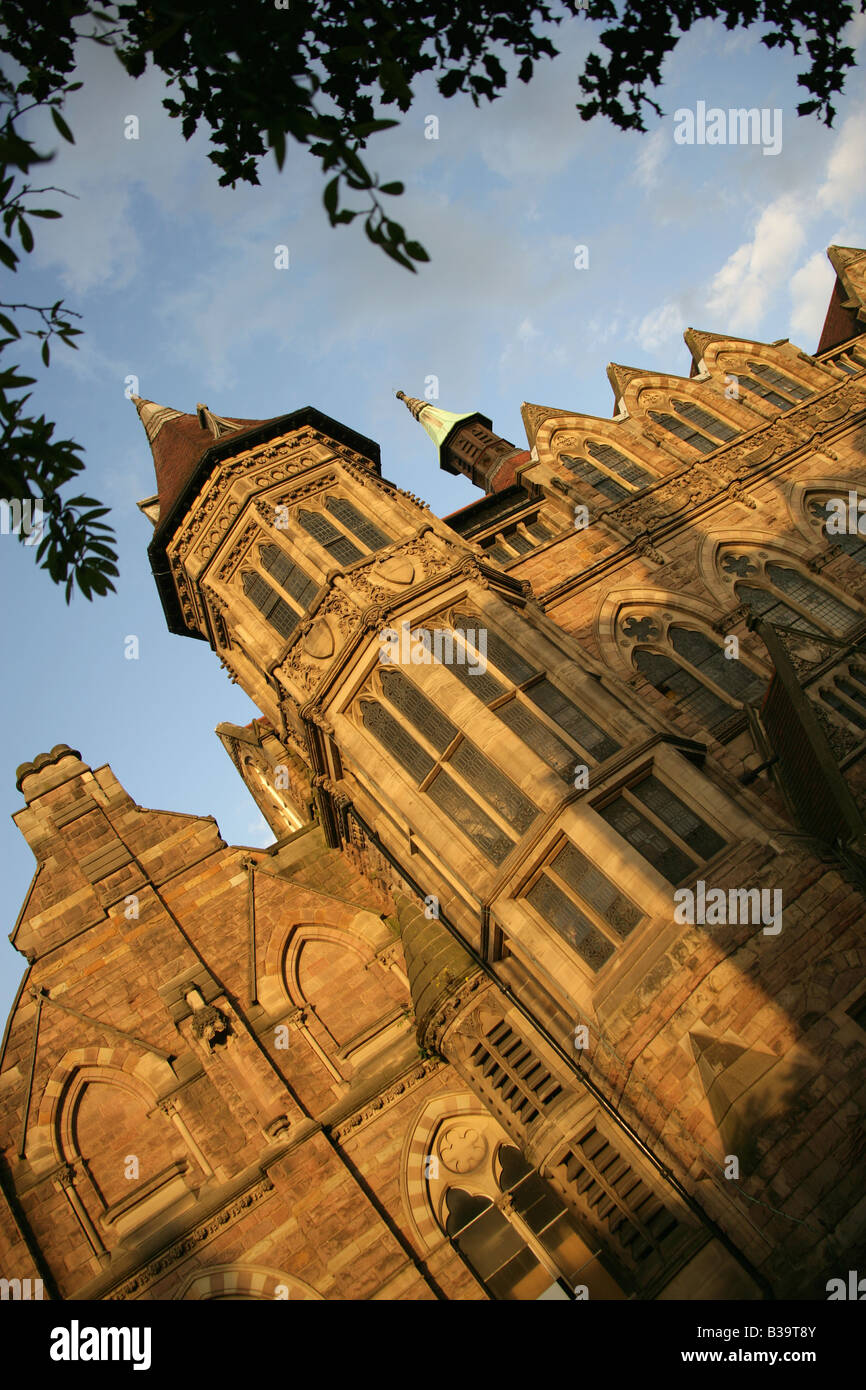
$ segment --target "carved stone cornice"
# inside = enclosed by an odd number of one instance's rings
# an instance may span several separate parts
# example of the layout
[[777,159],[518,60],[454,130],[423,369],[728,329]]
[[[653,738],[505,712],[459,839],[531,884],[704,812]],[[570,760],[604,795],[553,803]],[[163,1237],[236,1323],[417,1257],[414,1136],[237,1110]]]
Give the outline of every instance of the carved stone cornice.
[[475,997],[478,989],[493,990],[493,985],[488,976],[480,968],[466,979],[460,987],[451,994],[437,1012],[429,1021],[426,1027],[423,1042],[432,1050],[441,1051],[441,1045],[444,1034],[456,1021],[459,1014],[478,1001]]
[[723,634],[730,633],[738,625],[745,622],[751,611],[749,605],[740,604],[721,615],[712,623],[713,630]]
[[[440,537],[427,525],[422,533],[390,549],[385,556],[371,556],[368,562],[335,576],[330,587],[315,612],[315,621],[325,619],[339,639],[334,655],[339,657],[339,649],[358,631],[372,632],[386,624],[389,609],[415,586],[454,569],[454,559],[465,559],[467,573],[476,573],[479,562],[456,545]],[[299,628],[275,674],[295,684],[308,696],[317,688],[331,664],[313,656],[305,649],[304,632]],[[387,561],[405,559],[411,563],[414,583],[411,587],[387,579]]]
[[745,440],[720,447],[709,462],[705,457],[638,496],[605,509],[604,516],[633,538],[643,535],[650,539],[657,527],[670,522],[686,505],[694,506],[724,492],[744,505],[754,509],[755,501],[742,487],[741,480],[758,469],[810,444],[820,453],[834,457],[821,437],[849,418],[851,411],[866,408],[866,382],[850,379],[840,382],[818,400],[808,400],[762,425]]
[[236,1221],[274,1189],[274,1182],[266,1175],[258,1184],[196,1227],[130,1278],[104,1296],[108,1302],[128,1299],[154,1282],[159,1276],[212,1237],[221,1232]]
[[241,534],[218,568],[217,577],[219,581],[225,583],[231,578],[241,561],[248,553],[261,533],[260,527],[255,520],[246,525]]
[[376,1118],[382,1111],[403,1099],[443,1065],[439,1058],[428,1058],[409,1073],[393,1083],[349,1117],[331,1128],[331,1135],[338,1142],[342,1142],[369,1121]]

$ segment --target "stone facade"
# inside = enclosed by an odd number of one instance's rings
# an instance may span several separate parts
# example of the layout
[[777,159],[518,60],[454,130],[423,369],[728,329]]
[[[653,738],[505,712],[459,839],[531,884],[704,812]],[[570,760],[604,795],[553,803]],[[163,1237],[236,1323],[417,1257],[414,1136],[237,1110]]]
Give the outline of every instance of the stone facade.
[[0,1266],[62,1298],[825,1298],[826,1283],[866,1257],[866,948],[862,928],[866,879],[866,524],[857,530],[866,443],[866,251],[830,248],[838,279],[818,354],[688,329],[689,378],[612,365],[613,419],[526,404],[527,450],[499,438],[483,415],[456,416],[400,395],[434,439],[442,468],[470,475],[486,495],[447,519],[381,477],[377,446],[312,409],[260,422],[137,404],[155,456],[158,492],[141,506],[156,526],[150,556],[170,630],[207,641],[262,712],[246,730],[226,723],[217,733],[277,838],[269,851],[227,847],[212,820],[141,809],[111,775],[63,744],[18,770],[26,808],[15,816],[40,865],[12,939],[30,962],[8,1025],[0,1068]]

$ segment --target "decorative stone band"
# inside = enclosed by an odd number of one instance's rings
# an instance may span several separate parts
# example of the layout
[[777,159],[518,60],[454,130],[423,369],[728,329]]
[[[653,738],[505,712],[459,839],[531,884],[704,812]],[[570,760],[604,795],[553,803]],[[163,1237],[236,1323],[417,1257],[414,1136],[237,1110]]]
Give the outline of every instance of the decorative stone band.
[[215,1235],[235,1222],[274,1189],[273,1181],[266,1176],[253,1187],[194,1228],[184,1237],[168,1248],[163,1254],[152,1260],[135,1275],[103,1296],[109,1301],[119,1301],[132,1298],[140,1294],[159,1277],[198,1247],[203,1245]]
[[409,1073],[402,1077],[349,1117],[331,1128],[330,1133],[337,1142],[341,1142],[379,1114],[385,1109],[401,1100],[442,1067],[443,1063],[439,1057],[427,1059]]

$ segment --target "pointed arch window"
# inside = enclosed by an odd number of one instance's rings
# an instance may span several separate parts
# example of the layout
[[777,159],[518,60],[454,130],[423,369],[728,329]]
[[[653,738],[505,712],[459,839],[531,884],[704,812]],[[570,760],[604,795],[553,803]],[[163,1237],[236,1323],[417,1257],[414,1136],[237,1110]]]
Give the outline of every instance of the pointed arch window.
[[612,1286],[605,1275],[603,1285],[594,1283],[601,1271],[594,1258],[587,1261],[587,1248],[562,1198],[513,1144],[501,1143],[480,1170],[477,1163],[468,1177],[449,1179],[442,1197],[440,1223],[481,1284],[494,1300],[521,1301],[556,1298],[573,1299],[573,1281],[592,1264],[593,1289]]
[[340,566],[349,565],[362,557],[363,553],[354,543],[329,521],[323,513],[301,509],[298,514],[298,521],[302,528],[329,553]]
[[844,672],[834,677],[833,688],[823,687],[820,691],[821,699],[859,730],[866,731],[866,670],[851,663]]
[[728,442],[737,436],[739,430],[705,409],[694,401],[675,399],[671,402],[676,413],[691,424],[708,434],[723,442]]
[[728,659],[720,645],[703,632],[671,623],[666,636],[667,650],[639,648],[633,653],[634,664],[651,684],[677,706],[689,713],[711,730],[726,722],[737,707],[759,700],[767,683],[739,659]]
[[814,388],[808,387],[788,376],[774,367],[759,361],[750,360],[747,365],[752,373],[759,377],[775,390],[782,392],[794,401],[800,401],[806,399],[815,393]]
[[842,635],[861,620],[861,614],[822,586],[790,566],[745,556],[729,554],[722,558],[722,569],[748,578],[750,582],[736,582],[735,589],[738,599],[768,621],[806,631],[817,628],[834,636]]
[[788,398],[780,394],[771,387],[768,382],[757,379],[748,375],[736,374],[737,386],[758,396],[769,404],[780,410],[788,410],[793,402]]
[[618,475],[634,488],[639,490],[657,481],[652,473],[627,456],[613,445],[589,439],[586,445],[587,453],[609,473]]
[[[866,565],[866,535],[861,535],[859,530],[855,533],[847,529],[837,532],[835,517],[837,507],[831,507],[831,502],[843,503],[847,519],[848,507],[848,489],[841,489],[832,497],[828,496],[823,499],[813,498],[809,501],[808,510],[811,519],[822,527],[823,534],[828,544],[837,545],[848,555],[862,565]],[[833,519],[832,531],[827,525]],[[857,497],[858,504],[865,499]]]
[[693,401],[672,399],[671,404],[676,414],[650,410],[649,417],[680,439],[704,453],[713,452],[721,442],[727,442],[737,437],[738,430]]
[[253,571],[246,571],[242,578],[244,592],[273,628],[284,638],[288,638],[292,633],[300,621],[300,615],[292,609],[288,603],[276,593],[261,575]]
[[348,499],[330,494],[326,501],[326,508],[345,528],[353,533],[369,551],[374,552],[390,545],[390,538],[357,509]]
[[705,454],[713,452],[718,446],[718,441],[709,438],[698,430],[693,429],[685,420],[666,412],[651,410],[647,413],[650,418],[676,437]]
[[315,597],[318,587],[299,565],[275,544],[269,544],[261,547],[260,556],[263,568],[270,574],[277,584],[297,602],[302,609],[307,609]]
[[603,496],[613,502],[619,502],[631,496],[633,492],[587,459],[562,453],[559,459],[575,476],[592,487]]

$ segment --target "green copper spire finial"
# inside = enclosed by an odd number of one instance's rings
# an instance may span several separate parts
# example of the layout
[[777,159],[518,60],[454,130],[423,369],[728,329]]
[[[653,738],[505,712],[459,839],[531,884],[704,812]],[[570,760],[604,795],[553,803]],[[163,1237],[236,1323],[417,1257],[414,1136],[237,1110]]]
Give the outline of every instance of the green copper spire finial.
[[442,460],[444,446],[459,424],[470,420],[485,419],[476,412],[469,412],[458,414],[447,411],[434,404],[416,398],[408,397],[401,391],[396,391],[396,397],[404,402],[414,418],[420,422],[439,451]]

